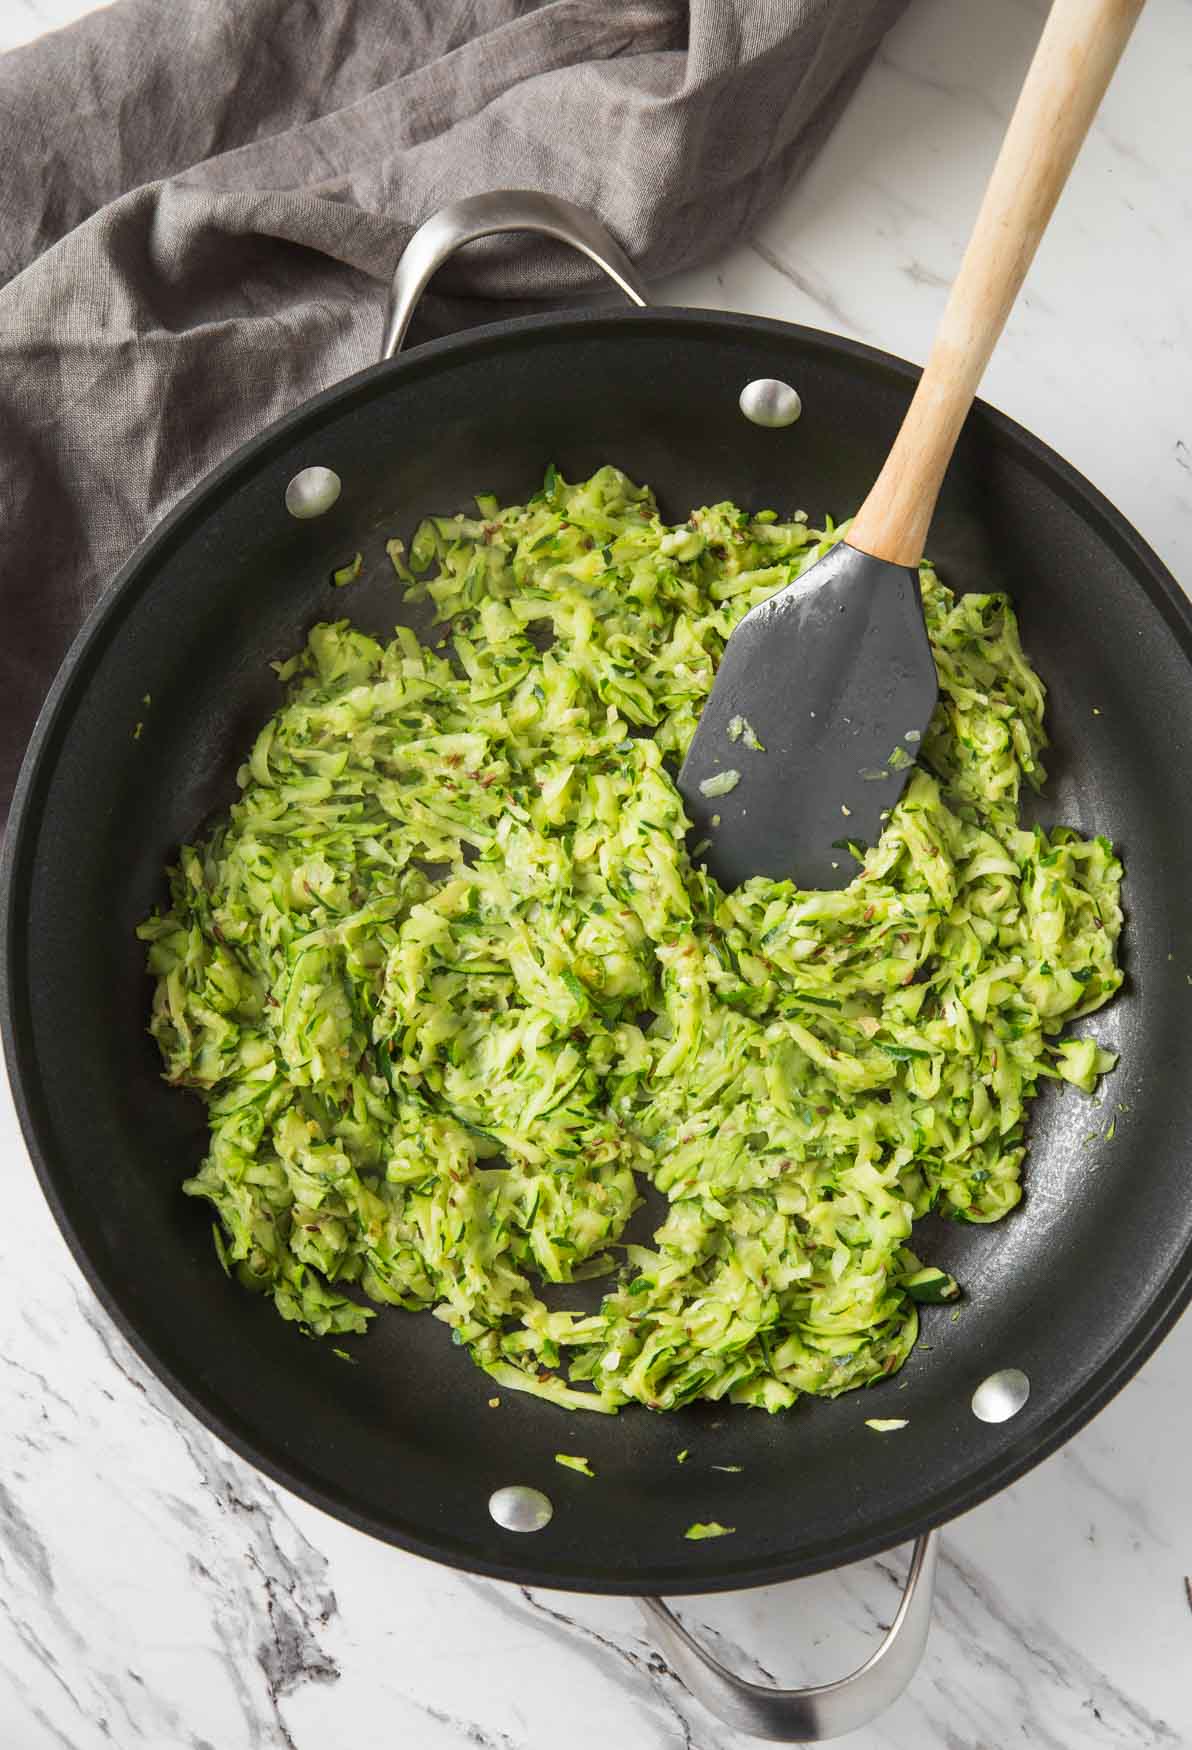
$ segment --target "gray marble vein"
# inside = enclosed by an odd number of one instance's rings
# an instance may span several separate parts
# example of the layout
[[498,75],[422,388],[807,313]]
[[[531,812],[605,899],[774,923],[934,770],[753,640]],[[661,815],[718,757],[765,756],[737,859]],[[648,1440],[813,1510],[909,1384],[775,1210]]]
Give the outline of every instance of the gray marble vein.
[[821,314],[829,318],[829,326],[837,330],[860,335],[864,333],[864,326],[860,319],[846,310],[838,295],[829,289],[826,283],[808,272],[797,267],[759,238],[755,238],[749,246],[758,257],[810,300]]
[[478,1750],[522,1750],[521,1745],[505,1732],[491,1732],[474,1722],[458,1718],[443,1710],[414,1701],[414,1705],[430,1719],[449,1730],[461,1743],[476,1746]]
[[[652,1720],[659,1733],[656,1741],[662,1750],[681,1743],[683,1750],[691,1750],[693,1739],[687,1712],[695,1706],[662,1655],[643,1646],[626,1644],[626,1637],[615,1638],[584,1622],[553,1594],[541,1594],[526,1587],[516,1592],[541,1633],[559,1643],[580,1647],[584,1656],[613,1681],[628,1683],[638,1692],[644,1714]],[[713,1727],[705,1750],[718,1750],[727,1741],[720,1728]],[[507,1598],[497,1598],[498,1608],[508,1608]]]

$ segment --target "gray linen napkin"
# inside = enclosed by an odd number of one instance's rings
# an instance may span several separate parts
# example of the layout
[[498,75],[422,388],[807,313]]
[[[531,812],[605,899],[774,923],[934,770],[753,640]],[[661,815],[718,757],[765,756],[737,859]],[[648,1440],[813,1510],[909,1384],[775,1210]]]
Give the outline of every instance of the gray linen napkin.
[[[693,263],[744,236],[819,145],[903,0],[125,0],[0,61],[0,819],[41,699],[80,622],[143,534],[224,455],[300,400],[376,359],[386,281],[412,228],[448,199],[501,186],[535,187],[567,195],[600,215],[649,277]],[[469,249],[439,276],[422,332],[491,316],[494,300],[534,300],[586,292],[594,270],[555,246],[519,238]]]

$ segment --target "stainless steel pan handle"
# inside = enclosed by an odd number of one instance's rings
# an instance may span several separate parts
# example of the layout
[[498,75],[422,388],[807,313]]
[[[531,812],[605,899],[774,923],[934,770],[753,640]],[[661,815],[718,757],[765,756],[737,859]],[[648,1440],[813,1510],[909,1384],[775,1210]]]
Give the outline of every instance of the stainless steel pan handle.
[[[737,1678],[699,1646],[661,1598],[640,1598],[639,1603],[658,1645],[688,1689],[712,1712],[737,1730],[779,1743],[819,1742],[855,1730],[883,1712],[906,1687],[920,1662],[930,1627],[936,1556],[936,1535],[930,1532],[915,1543],[902,1601],[890,1629],[871,1657],[851,1675],[823,1686],[783,1691]],[[636,306],[647,306],[646,292],[631,262],[613,238],[591,215],[565,199],[535,191],[509,190],[467,197],[442,208],[419,227],[403,252],[392,281],[385,318],[382,359],[392,358],[400,350],[417,302],[437,269],[463,245],[487,235],[525,230],[570,244],[600,267]]]
[[400,350],[417,302],[437,269],[463,245],[490,234],[524,231],[550,237],[572,246],[601,268],[635,305],[645,307],[648,299],[631,261],[603,226],[583,209],[560,197],[529,190],[502,190],[463,198],[440,209],[419,227],[402,253],[391,286],[385,318],[381,359],[391,358]]
[[915,1541],[900,1607],[883,1641],[867,1661],[849,1676],[822,1686],[784,1690],[739,1679],[703,1649],[660,1598],[639,1599],[654,1640],[686,1687],[707,1709],[736,1730],[777,1743],[817,1743],[855,1731],[883,1713],[905,1689],[920,1663],[930,1627],[937,1555],[937,1533],[931,1532]]

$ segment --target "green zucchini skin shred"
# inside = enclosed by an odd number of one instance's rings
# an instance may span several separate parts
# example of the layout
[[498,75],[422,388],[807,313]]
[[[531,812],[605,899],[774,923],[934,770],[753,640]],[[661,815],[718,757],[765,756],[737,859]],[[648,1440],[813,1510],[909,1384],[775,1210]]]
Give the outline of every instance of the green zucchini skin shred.
[[[728,896],[686,854],[688,824],[673,781],[730,632],[743,614],[810,566],[843,532],[718,504],[668,528],[649,491],[607,466],[575,485],[553,470],[525,506],[480,500],[478,517],[432,518],[390,556],[408,597],[432,602],[443,631],[430,646],[402,627],[387,647],[342,621],[314,626],[303,650],[277,668],[286,694],[239,770],[240,799],[170,870],[170,905],[140,926],[155,984],[151,1025],[169,1081],[206,1101],[210,1149],[184,1190],[213,1204],[220,1261],[312,1334],[362,1333],[377,1303],[433,1311],[494,1381],[578,1410],[673,1409],[701,1397],[783,1411],[803,1395],[833,1396],[895,1372],[916,1342],[920,1303],[953,1300],[959,1285],[912,1251],[913,1224],[931,1210],[975,1224],[999,1221],[1020,1201],[1027,1109],[1043,1078],[1063,1078],[1088,1093],[1115,1059],[1092,1038],[1061,1035],[1117,991],[1121,867],[1108,840],[1020,826],[1021,788],[1042,784],[1044,688],[1024,655],[1006,596],[952,594],[925,564],[920,575],[941,700],[904,794],[875,847],[853,847],[855,878],[838,893],[756,878]],[[603,1274],[608,1288],[597,1313],[551,1309],[539,1289]],[[670,1201],[650,1246],[622,1240],[647,1180]]]

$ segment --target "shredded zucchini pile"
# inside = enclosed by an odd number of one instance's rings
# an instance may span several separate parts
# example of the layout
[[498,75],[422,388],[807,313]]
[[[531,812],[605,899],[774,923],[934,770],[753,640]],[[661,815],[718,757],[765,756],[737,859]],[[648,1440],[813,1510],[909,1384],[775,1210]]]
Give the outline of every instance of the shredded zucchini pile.
[[[1113,1055],[1061,1030],[1116,992],[1120,866],[1108,841],[1019,827],[1019,788],[1042,782],[1044,689],[1024,656],[1006,597],[951,594],[925,565],[922,589],[942,698],[906,793],[845,891],[817,892],[758,878],[727,897],[687,856],[685,814],[672,780],[736,620],[815,561],[839,535],[718,504],[668,528],[647,490],[610,467],[573,486],[552,470],[529,504],[425,523],[396,568],[414,597],[431,597],[444,630],[435,649],[402,628],[387,648],[343,622],[315,626],[302,653],[279,668],[289,692],[240,771],[241,799],[170,873],[171,907],[140,927],[157,985],[151,1024],[171,1081],[207,1101],[211,1149],[185,1190],[211,1200],[224,1265],[313,1333],[361,1332],[373,1314],[362,1298],[433,1311],[493,1379],[571,1407],[611,1412],[632,1400],[665,1411],[702,1396],[784,1410],[802,1393],[833,1395],[892,1372],[916,1342],[917,1303],[954,1297],[957,1283],[910,1250],[913,1222],[933,1208],[966,1222],[995,1222],[1020,1200],[1026,1106],[1044,1076],[1091,1091]],[[648,1179],[670,1202],[650,1247],[621,1240]],[[541,1287],[606,1275],[599,1311],[566,1310]]]

